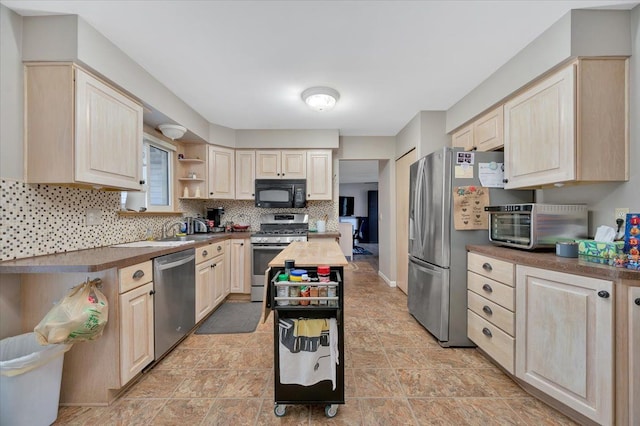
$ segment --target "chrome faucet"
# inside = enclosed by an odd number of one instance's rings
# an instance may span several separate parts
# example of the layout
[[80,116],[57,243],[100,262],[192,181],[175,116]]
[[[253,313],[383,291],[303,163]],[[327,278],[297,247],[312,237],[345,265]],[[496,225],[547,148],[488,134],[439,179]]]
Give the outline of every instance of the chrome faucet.
[[192,217],[193,224],[194,222],[193,228],[194,234],[195,232],[195,222],[200,223],[205,231],[206,232],[208,232],[208,227],[207,223],[204,219],[195,217],[193,219]]
[[[176,225],[180,225],[181,228],[184,224],[184,222],[175,220],[171,221],[169,221],[164,224],[162,228],[162,237],[163,239],[167,238],[167,234],[170,229]],[[171,236],[175,236],[175,233]]]

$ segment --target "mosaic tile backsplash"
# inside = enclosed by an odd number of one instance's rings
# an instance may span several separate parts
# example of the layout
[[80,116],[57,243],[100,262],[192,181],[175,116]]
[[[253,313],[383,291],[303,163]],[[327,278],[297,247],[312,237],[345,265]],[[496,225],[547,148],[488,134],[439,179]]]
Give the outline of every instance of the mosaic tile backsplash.
[[[122,216],[117,213],[121,210],[120,192],[115,192],[26,183],[4,179],[0,181],[1,237],[1,260],[21,258],[111,245],[144,239],[148,228],[156,238],[160,238],[162,227],[166,222],[176,220],[171,216]],[[184,212],[183,216],[202,216],[206,207],[225,207],[225,221],[251,223],[251,230],[258,230],[261,214],[290,211],[286,209],[256,209],[251,201],[215,200],[208,201],[189,200],[179,202],[178,210]],[[330,201],[310,201],[306,209],[296,209],[300,213],[308,213],[311,226],[325,215],[329,217],[326,230],[333,231],[338,230],[337,203]],[[86,209],[100,209],[102,224],[89,226],[85,223]]]

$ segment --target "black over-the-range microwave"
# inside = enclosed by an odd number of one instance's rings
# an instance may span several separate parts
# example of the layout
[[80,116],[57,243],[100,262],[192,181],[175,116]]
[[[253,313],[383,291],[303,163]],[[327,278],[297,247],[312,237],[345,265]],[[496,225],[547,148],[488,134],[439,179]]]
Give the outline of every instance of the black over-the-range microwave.
[[262,208],[302,208],[306,207],[306,179],[255,179],[255,206]]

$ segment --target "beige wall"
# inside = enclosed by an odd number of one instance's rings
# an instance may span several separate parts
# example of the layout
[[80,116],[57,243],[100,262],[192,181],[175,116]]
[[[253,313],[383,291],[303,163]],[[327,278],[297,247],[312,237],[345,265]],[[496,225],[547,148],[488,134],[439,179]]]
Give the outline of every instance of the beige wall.
[[23,146],[22,142],[23,136],[23,72],[21,60],[22,40],[22,17],[0,4],[0,138],[0,178],[23,179]]
[[421,115],[419,111],[403,128],[396,136],[396,149],[394,158],[396,160],[404,155],[411,150],[420,146],[421,128]]
[[595,10],[572,10],[555,23],[546,31],[538,37],[447,111],[446,132],[450,132],[494,105],[521,87],[557,65],[573,57],[588,56],[627,55],[631,54],[631,46],[629,40],[629,11]]
[[276,147],[281,148],[304,148],[308,149],[313,148],[333,149],[338,148],[339,142],[339,134],[338,130],[274,130],[267,129],[263,130],[235,130],[236,144],[236,148],[272,148]]

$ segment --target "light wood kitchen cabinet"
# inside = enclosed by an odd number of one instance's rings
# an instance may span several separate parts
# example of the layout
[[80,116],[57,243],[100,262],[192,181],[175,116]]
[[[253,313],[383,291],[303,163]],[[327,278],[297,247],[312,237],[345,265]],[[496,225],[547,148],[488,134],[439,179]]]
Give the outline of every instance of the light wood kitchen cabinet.
[[332,171],[332,150],[314,150],[306,152],[307,170],[307,200],[332,200],[332,195],[333,176]]
[[178,158],[177,177],[178,184],[176,189],[178,198],[183,199],[207,199],[207,183],[206,179],[207,173],[207,165],[206,161],[207,155],[207,147],[203,144],[184,144],[179,150],[179,154],[182,154],[183,158]]
[[509,262],[474,253],[468,253],[468,289],[467,293],[468,301],[468,337],[493,359],[510,373],[514,374],[515,354],[515,295],[514,284],[515,266]]
[[613,282],[604,280],[518,265],[516,269],[516,373],[516,377],[599,424],[613,424],[614,397],[613,392],[614,371],[613,352],[614,335]]
[[227,294],[224,288],[227,286],[225,258],[225,245],[229,241],[221,241],[223,242],[212,243],[196,249],[196,272],[195,317],[196,323],[200,321],[204,318],[223,301]]
[[111,189],[141,190],[141,148],[143,137],[143,109],[141,105],[127,96],[73,64],[65,63],[35,63],[25,65],[25,108],[26,182],[31,183],[74,185],[89,187],[103,187]]
[[206,317],[214,308],[214,285],[215,287],[213,267],[215,263],[213,259],[208,261],[203,262],[196,265],[196,272],[195,307],[195,321],[197,323]]
[[250,239],[234,239],[230,241],[230,293],[250,293],[250,288],[248,284],[250,281]]
[[306,151],[302,150],[258,150],[256,153],[256,168],[255,179],[303,179],[307,178],[307,172]]
[[209,198],[214,199],[235,199],[235,154],[234,150],[226,148],[214,146],[209,146],[207,160],[207,185],[209,193]]
[[452,147],[460,147],[468,151],[474,150],[481,151],[491,151],[501,148],[504,144],[503,133],[504,129],[503,110],[503,106],[502,105],[490,111],[463,128],[452,134]]
[[236,179],[235,184],[235,199],[240,200],[255,200],[255,193],[254,195],[255,188],[256,166],[256,155],[255,151],[236,151],[235,154]]
[[629,176],[628,151],[628,111],[627,62],[625,58],[593,59],[585,58],[560,70],[519,94],[504,105],[505,189],[536,187],[569,182],[614,181],[626,181]]
[[120,379],[122,387],[126,384],[154,360],[154,302],[153,298],[154,290],[152,279],[152,262],[148,261],[140,264],[120,269],[119,274],[120,356]]
[[628,355],[629,359],[628,363],[629,367],[627,376],[629,379],[629,397],[628,401],[629,413],[629,425],[636,425],[640,424],[640,287],[629,287],[628,298]]

